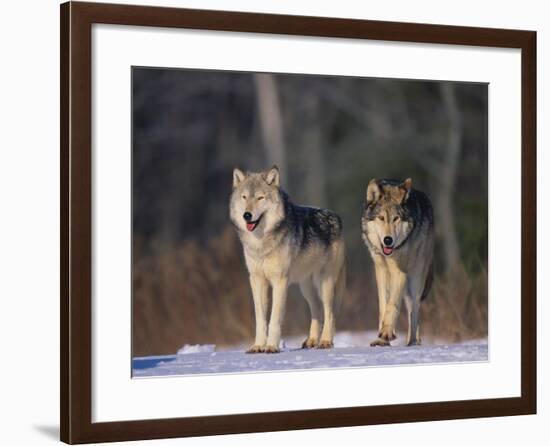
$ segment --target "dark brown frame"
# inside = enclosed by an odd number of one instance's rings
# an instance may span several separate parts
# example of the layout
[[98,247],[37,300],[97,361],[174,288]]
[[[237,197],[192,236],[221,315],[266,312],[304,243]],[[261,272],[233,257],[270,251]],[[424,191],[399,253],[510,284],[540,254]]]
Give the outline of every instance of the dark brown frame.
[[[70,2],[61,5],[61,304],[61,440],[68,443],[82,443],[285,430],[405,422],[532,414],[536,413],[536,33],[527,31],[295,16],[182,9],[158,7]],[[326,409],[233,415],[92,423],[91,350],[91,244],[92,240],[91,171],[91,27],[92,23],[183,28],[394,41],[513,48],[521,49],[522,79],[522,221],[521,260],[522,267],[521,318],[521,397],[508,398]]]

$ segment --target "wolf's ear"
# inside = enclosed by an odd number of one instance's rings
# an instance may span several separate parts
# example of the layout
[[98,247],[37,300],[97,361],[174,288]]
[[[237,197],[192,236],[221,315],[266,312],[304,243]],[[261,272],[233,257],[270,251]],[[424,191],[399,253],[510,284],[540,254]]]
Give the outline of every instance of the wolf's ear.
[[404,182],[399,185],[399,189],[403,191],[403,195],[402,202],[404,202],[409,198],[411,187],[412,189],[412,180],[411,178],[407,178]]
[[279,170],[277,166],[273,166],[266,174],[265,176],[265,180],[268,184],[272,186],[279,187],[280,183],[280,177]]
[[233,172],[233,188],[235,188],[239,186],[242,181],[244,181],[244,180],[246,176],[240,169],[236,168],[235,168]]
[[380,198],[382,194],[380,187],[376,179],[372,179],[369,183],[367,189],[366,195],[367,205],[371,205],[377,202]]

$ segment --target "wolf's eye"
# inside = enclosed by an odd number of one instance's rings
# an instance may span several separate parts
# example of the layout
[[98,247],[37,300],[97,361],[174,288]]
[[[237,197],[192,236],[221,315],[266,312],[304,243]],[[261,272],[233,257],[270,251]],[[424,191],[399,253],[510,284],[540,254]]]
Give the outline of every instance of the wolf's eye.
[[385,220],[384,216],[378,216],[378,218],[382,221],[384,221]]
[[393,220],[394,222],[398,221],[400,217],[399,216],[395,216]]
[[242,195],[242,199],[246,200],[246,196],[244,195]]
[[266,197],[262,196],[258,196],[260,197],[257,197],[258,202],[259,201],[264,199]]

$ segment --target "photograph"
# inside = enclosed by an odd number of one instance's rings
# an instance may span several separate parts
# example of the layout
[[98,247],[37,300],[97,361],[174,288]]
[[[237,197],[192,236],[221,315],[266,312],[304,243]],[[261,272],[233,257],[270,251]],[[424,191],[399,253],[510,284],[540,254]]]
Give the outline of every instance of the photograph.
[[131,68],[132,136],[132,378],[398,366],[488,361],[488,83],[231,71],[135,66]]

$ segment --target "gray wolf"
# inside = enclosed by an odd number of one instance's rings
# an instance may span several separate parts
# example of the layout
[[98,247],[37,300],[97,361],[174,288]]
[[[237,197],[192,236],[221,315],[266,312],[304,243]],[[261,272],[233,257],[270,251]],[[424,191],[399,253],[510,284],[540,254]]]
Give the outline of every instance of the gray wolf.
[[395,327],[403,298],[407,308],[409,325],[408,330],[407,345],[419,345],[421,341],[419,331],[419,311],[421,301],[425,299],[430,290],[433,277],[434,224],[432,206],[426,194],[412,188],[412,181],[409,177],[403,182],[392,180],[371,180],[367,186],[366,200],[362,216],[362,237],[374,262],[379,304],[379,329],[378,338],[370,345],[387,346],[395,337]]
[[[335,329],[335,309],[344,292],[345,284],[345,254],[341,219],[334,212],[324,209],[295,205],[281,188],[279,170],[275,165],[271,170],[258,173],[244,172],[234,168],[233,177],[233,189],[230,200],[230,217],[242,243],[254,301],[256,325],[255,343],[249,348],[248,353],[278,353],[288,288],[291,283],[298,283],[311,311],[311,321],[309,335],[303,343],[302,348],[332,348]],[[272,306],[269,324],[267,320],[268,306],[268,289],[272,287]]]

